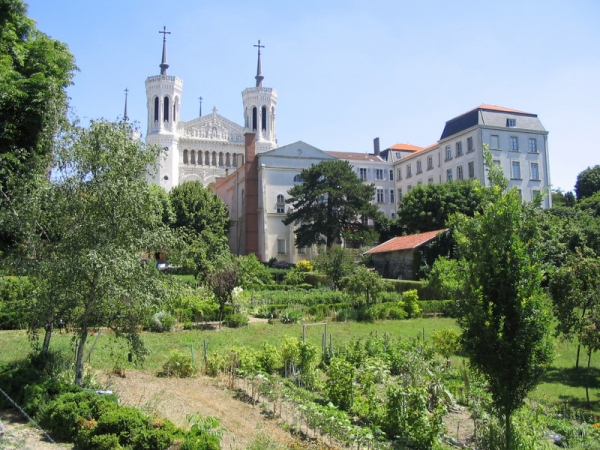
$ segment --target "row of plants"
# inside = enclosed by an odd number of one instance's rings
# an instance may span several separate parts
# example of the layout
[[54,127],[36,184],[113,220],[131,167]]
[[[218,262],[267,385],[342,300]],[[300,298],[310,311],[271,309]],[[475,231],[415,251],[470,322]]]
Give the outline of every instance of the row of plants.
[[[57,441],[74,443],[77,449],[104,450],[126,449],[137,450],[157,450],[170,448],[174,443],[182,450],[219,450],[222,433],[218,419],[195,414],[188,417],[189,431],[177,427],[170,421],[158,416],[150,415],[132,407],[121,406],[115,395],[102,395],[101,387],[88,372],[81,387],[72,384],[72,369],[67,358],[55,352],[32,356],[25,360],[0,368],[0,383],[4,392]],[[3,397],[0,404],[7,407],[6,401]]]

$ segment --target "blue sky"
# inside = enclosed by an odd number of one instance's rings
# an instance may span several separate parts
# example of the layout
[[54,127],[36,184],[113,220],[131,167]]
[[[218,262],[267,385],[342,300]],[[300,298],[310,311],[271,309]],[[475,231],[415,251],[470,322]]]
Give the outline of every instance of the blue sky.
[[278,90],[277,135],[280,146],[301,140],[326,151],[372,152],[374,137],[380,137],[382,149],[399,142],[428,146],[439,139],[446,121],[485,102],[537,114],[549,133],[550,164],[553,187],[572,191],[578,172],[600,163],[596,131],[600,129],[600,2],[596,0],[505,0],[500,2],[423,0],[320,0],[289,1],[161,0],[29,0],[29,13],[41,31],[68,44],[80,69],[68,91],[76,114],[85,121],[96,118],[116,119],[123,115],[124,89],[129,88],[129,118],[139,121],[143,135],[146,130],[145,78],[159,73],[163,26],[167,26],[169,74],[183,79],[181,120],[197,118],[201,95],[204,115],[216,106],[220,115],[243,125],[241,92],[255,83],[257,40],[267,47],[262,51],[263,85]]

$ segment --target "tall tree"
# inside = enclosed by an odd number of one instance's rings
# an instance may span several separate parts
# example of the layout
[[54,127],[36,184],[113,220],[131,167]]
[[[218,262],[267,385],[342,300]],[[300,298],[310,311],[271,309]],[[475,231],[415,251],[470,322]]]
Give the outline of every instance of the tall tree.
[[482,213],[470,219],[463,215],[455,215],[451,221],[458,246],[464,276],[463,299],[459,301],[460,314],[458,321],[463,331],[463,346],[473,365],[483,373],[488,383],[494,407],[505,431],[505,449],[511,449],[511,417],[514,411],[522,405],[527,394],[539,381],[540,376],[552,357],[551,322],[551,312],[548,301],[541,287],[542,275],[541,264],[542,256],[538,249],[539,235],[535,205],[523,204],[516,190],[504,191],[506,183],[492,165],[489,153],[487,158],[494,198],[484,205]]
[[[51,159],[53,136],[66,119],[67,105],[66,87],[70,85],[76,67],[73,58],[66,45],[49,37],[36,29],[34,21],[26,16],[27,11],[26,4],[19,0],[0,0],[0,192],[0,208],[5,207],[15,183],[32,182],[34,174],[44,173]],[[11,230],[0,230],[0,238],[7,246],[10,242]]]
[[600,191],[600,165],[597,165],[592,168],[590,167],[583,171],[578,174],[575,186],[575,191],[577,200],[580,200],[590,196],[599,191]]
[[449,217],[456,212],[472,217],[476,212],[480,212],[485,199],[488,189],[484,187],[476,180],[467,180],[421,186],[417,186],[410,192],[404,196],[399,206],[399,225],[409,234],[419,233],[446,228]]
[[374,185],[366,185],[360,180],[347,161],[335,160],[333,161],[324,161],[303,170],[300,175],[304,182],[291,188],[288,192],[291,197],[285,201],[293,206],[283,221],[285,225],[296,224],[296,247],[309,247],[315,244],[324,244],[328,249],[345,238],[359,243],[372,241],[374,236],[373,231],[368,224],[368,219],[375,219],[377,208],[372,202],[375,191]]
[[[129,129],[121,124],[96,121],[88,129],[77,128],[57,144],[54,176],[31,194],[29,202],[20,202],[21,207],[15,207],[14,214],[24,234],[23,244],[14,256],[14,264],[22,273],[31,275],[44,284],[46,295],[41,298],[37,307],[37,314],[50,323],[59,314],[72,325],[77,337],[75,383],[82,382],[85,344],[91,330],[106,326],[127,339],[133,353],[141,357],[144,353],[143,344],[139,338],[138,329],[153,306],[161,300],[157,271],[141,262],[142,253],[165,248],[170,242],[171,232],[162,222],[162,208],[143,177],[148,167],[154,164],[159,151],[131,138]],[[39,322],[32,321],[30,325],[33,330]]]
[[340,289],[343,278],[349,276],[353,271],[355,267],[354,257],[353,256],[351,250],[339,246],[335,246],[325,250],[326,251],[320,251],[315,261],[315,268],[320,272],[326,275],[328,278],[334,285],[336,289]]

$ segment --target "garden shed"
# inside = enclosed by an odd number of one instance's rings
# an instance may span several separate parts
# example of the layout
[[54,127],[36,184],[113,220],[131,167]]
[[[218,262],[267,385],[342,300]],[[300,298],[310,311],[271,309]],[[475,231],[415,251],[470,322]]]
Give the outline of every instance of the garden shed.
[[422,246],[433,240],[441,233],[445,232],[447,228],[418,234],[396,237],[389,240],[365,252],[366,255],[371,255],[375,268],[383,278],[387,278],[411,280],[414,279],[415,270],[414,263],[417,250]]

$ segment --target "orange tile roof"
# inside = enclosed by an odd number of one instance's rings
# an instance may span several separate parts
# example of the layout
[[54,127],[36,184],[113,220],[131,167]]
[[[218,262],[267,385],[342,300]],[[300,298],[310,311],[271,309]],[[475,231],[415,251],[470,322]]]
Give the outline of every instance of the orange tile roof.
[[382,161],[381,157],[373,154],[349,152],[329,151],[324,152],[328,154],[335,157],[346,160],[369,161],[380,162]]
[[416,146],[409,144],[398,143],[393,145],[388,149],[394,150],[415,151],[419,151],[423,149],[423,147]]
[[396,237],[389,240],[372,249],[368,250],[365,254],[383,253],[402,250],[413,249],[431,240],[441,233],[448,229],[441,229],[424,233]]

